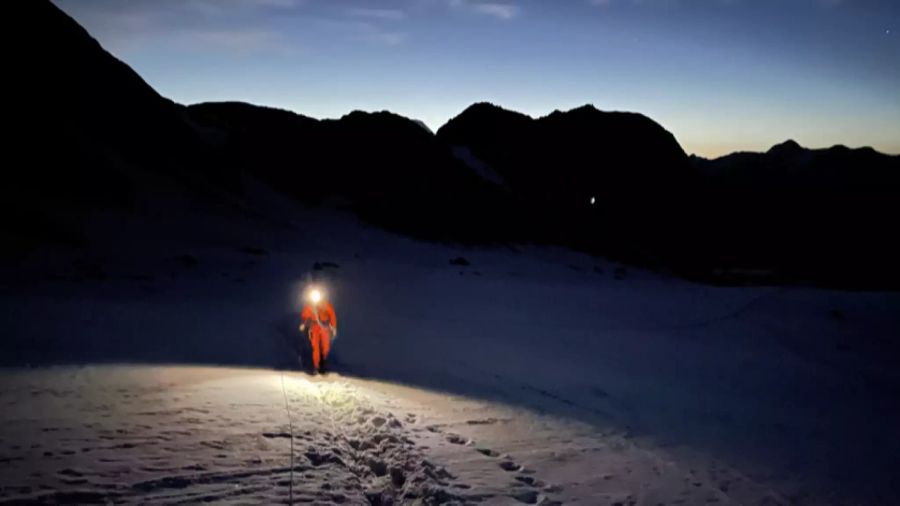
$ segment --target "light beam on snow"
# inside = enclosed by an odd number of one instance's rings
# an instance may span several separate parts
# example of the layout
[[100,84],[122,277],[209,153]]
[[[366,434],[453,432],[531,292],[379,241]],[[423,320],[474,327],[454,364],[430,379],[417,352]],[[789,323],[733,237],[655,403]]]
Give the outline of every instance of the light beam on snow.
[[[289,375],[285,374],[284,379],[285,385],[289,393],[294,392],[309,394],[316,394],[319,390],[319,384],[311,381],[307,378],[293,375]],[[280,382],[280,377],[276,377],[272,380],[276,383]]]

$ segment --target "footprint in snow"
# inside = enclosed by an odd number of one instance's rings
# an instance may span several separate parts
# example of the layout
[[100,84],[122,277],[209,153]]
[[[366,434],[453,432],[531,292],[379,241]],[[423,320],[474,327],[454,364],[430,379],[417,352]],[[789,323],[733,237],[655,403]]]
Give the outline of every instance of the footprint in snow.
[[369,468],[372,472],[376,476],[380,477],[386,475],[388,471],[388,467],[386,463],[382,460],[378,459],[371,459],[368,463]]
[[518,475],[520,476],[515,476],[515,480],[526,485],[536,487],[540,487],[542,484],[532,476],[522,475]]
[[511,497],[522,503],[529,504],[537,504],[541,497],[536,491],[530,490],[526,490],[511,494]]
[[446,437],[447,441],[453,444],[461,445],[468,444],[469,442],[470,441],[460,436],[455,434],[452,434]]
[[499,464],[500,468],[506,471],[511,472],[519,471],[523,469],[521,465],[511,461],[504,461]]

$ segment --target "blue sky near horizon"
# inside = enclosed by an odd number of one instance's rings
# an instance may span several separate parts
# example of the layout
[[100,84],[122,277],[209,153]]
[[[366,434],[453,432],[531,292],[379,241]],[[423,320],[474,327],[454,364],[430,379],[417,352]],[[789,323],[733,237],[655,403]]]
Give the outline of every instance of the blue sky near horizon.
[[434,130],[475,101],[489,101],[536,117],[588,103],[605,110],[631,110],[651,116],[674,134],[687,152],[711,157],[738,150],[763,150],[790,137],[809,147],[870,145],[888,153],[900,153],[900,2],[891,0],[200,0],[54,0],[114,54],[125,61],[162,94],[183,103],[232,99],[287,109],[314,117],[338,117],[352,110],[389,110],[424,121]]

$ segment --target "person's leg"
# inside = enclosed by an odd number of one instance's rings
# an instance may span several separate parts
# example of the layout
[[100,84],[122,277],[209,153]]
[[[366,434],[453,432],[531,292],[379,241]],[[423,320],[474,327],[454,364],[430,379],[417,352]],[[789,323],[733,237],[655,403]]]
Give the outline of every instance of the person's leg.
[[317,371],[320,365],[320,356],[321,334],[321,329],[317,326],[313,326],[310,331],[310,339],[312,350],[313,368]]
[[330,349],[330,330],[323,329],[321,337],[321,350],[322,354],[321,356],[323,365],[327,363]]

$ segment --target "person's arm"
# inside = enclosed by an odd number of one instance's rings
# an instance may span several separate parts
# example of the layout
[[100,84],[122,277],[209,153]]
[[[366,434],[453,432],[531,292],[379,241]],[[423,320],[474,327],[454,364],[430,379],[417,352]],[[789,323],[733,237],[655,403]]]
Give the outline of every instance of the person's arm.
[[332,338],[336,338],[336,326],[337,328],[336,316],[333,305],[329,304],[327,308],[329,317],[330,318],[331,326]]
[[337,325],[336,316],[333,306],[330,303],[327,308],[329,317],[332,324],[332,326],[336,328]]
[[306,324],[308,320],[312,317],[311,309],[307,304],[303,309],[301,313],[301,322],[299,328],[300,331],[302,332],[306,330]]

